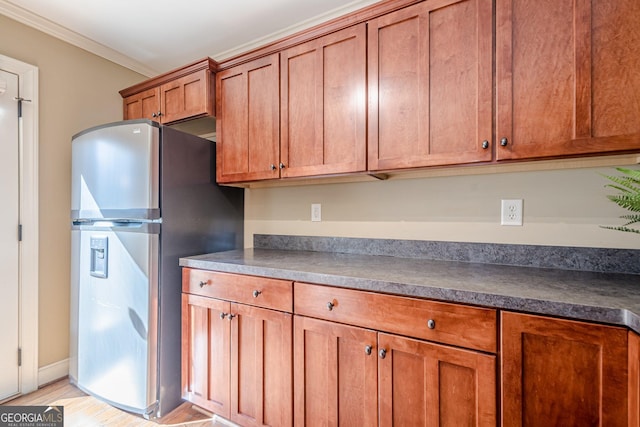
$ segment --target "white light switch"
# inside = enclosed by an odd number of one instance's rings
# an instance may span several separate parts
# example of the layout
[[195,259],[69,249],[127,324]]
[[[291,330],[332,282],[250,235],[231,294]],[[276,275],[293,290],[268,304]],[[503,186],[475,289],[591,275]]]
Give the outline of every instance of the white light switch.
[[311,207],[311,221],[314,222],[320,222],[321,220],[321,204],[312,204]]

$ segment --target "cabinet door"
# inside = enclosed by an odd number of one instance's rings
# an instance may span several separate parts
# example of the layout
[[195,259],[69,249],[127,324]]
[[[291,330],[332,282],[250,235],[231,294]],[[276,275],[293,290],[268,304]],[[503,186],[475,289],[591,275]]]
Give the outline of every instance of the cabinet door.
[[230,323],[226,318],[231,306],[228,302],[210,298],[206,298],[182,293],[182,396],[193,403],[224,417],[229,417],[229,392],[229,351]]
[[559,425],[566,426],[621,426],[627,424],[627,330],[620,328],[520,314],[502,312],[502,426],[513,426]]
[[282,177],[291,177],[366,171],[366,24],[360,24],[281,52],[281,138],[281,158],[284,168],[281,172]]
[[267,426],[281,427],[292,426],[292,314],[274,311],[235,303],[231,307],[232,320],[231,325],[231,420],[243,426]]
[[506,146],[498,145],[497,160],[516,159],[640,149],[640,32],[637,27],[640,20],[640,3],[636,0],[623,0],[612,2],[608,0],[546,0],[533,2],[526,0],[496,0],[496,26],[497,140],[506,139]]
[[629,408],[628,427],[640,427],[640,336],[633,332],[628,332],[628,352],[629,362],[628,373],[629,377],[628,390],[629,400],[628,398]]
[[279,70],[278,53],[273,55],[225,70],[216,75],[217,113],[216,120],[217,182],[224,183],[279,178],[280,141],[279,124]]
[[174,80],[161,86],[161,117],[162,123],[169,123],[189,118],[192,118],[204,115],[214,116],[213,103],[214,99],[212,90],[213,86],[212,80],[212,73],[208,70],[202,70]]
[[140,119],[149,119],[159,121],[160,119],[158,115],[160,111],[160,88],[153,88],[134,95],[132,95],[123,99],[123,108],[124,106],[123,117],[124,120]]
[[368,330],[294,315],[294,418],[296,426],[354,426],[373,427],[377,426],[377,391],[376,332]]
[[378,365],[379,371],[380,426],[495,426],[497,406],[496,393],[496,363],[495,356],[467,350],[444,346],[388,334],[380,333],[378,337],[378,346],[380,350]]
[[383,16],[369,22],[368,36],[369,136],[368,154],[369,170],[380,170],[487,161],[492,159],[491,143],[492,135],[492,0],[439,0],[425,2]]

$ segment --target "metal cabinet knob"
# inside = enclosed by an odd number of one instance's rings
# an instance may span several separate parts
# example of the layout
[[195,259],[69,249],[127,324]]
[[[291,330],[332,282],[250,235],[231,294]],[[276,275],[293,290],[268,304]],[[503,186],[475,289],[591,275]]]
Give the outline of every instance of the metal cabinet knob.
[[238,315],[229,313],[228,315],[227,313],[227,317],[230,321],[234,319],[233,318],[237,316]]
[[220,319],[224,319],[227,315],[227,313],[221,312],[219,316],[220,316]]
[[488,140],[484,140],[482,143],[482,148],[484,149],[488,149],[489,147],[489,142]]
[[154,118],[157,117],[157,113],[152,113],[152,117]]
[[430,329],[435,329],[435,321],[433,319],[429,319],[427,322],[427,327]]
[[365,354],[367,355],[371,355],[372,353],[372,347],[371,345],[367,345],[365,348]]
[[500,141],[500,145],[504,147],[507,146],[508,142],[508,139],[506,137],[502,137]]
[[275,171],[277,168],[275,164],[271,164],[270,167],[271,170]]
[[262,292],[258,290],[254,290],[253,293],[252,292],[254,298],[257,298]]
[[280,169],[284,169],[285,167],[285,165],[281,162],[280,164],[279,162],[279,167]]
[[162,116],[162,115],[161,111],[158,111],[157,114],[158,117]]
[[386,349],[381,349],[379,352],[379,356],[382,360],[383,359],[385,358],[387,353]]
[[208,282],[206,281],[200,281],[199,283],[199,287],[202,288],[207,285],[208,285]]
[[333,302],[328,302],[327,305],[326,304],[328,310],[331,311],[333,310],[334,306]]

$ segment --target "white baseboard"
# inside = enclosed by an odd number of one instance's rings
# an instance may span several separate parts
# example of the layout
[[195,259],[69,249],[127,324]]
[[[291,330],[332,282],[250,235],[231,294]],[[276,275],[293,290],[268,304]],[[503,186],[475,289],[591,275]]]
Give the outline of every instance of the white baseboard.
[[218,424],[224,425],[230,427],[240,427],[240,426],[216,414],[214,414],[212,419],[213,423]]
[[49,365],[42,367],[38,369],[38,387],[42,386],[57,380],[68,376],[69,372],[69,359],[67,358]]

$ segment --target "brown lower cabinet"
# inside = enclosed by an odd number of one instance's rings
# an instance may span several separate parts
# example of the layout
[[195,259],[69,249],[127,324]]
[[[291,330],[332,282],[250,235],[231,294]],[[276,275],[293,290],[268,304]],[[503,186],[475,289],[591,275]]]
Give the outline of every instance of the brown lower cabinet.
[[628,427],[640,427],[640,335],[630,331],[628,334],[628,353],[629,357],[628,372],[629,377],[628,388],[629,386],[628,395],[629,408]]
[[297,426],[331,425],[348,426],[495,426],[497,418],[496,381],[496,360],[495,351],[497,319],[495,310],[454,304],[297,282],[294,286],[294,421]]
[[495,426],[497,417],[496,400],[496,356],[470,350],[455,348],[394,335],[378,333],[379,357],[378,361],[380,426]]
[[182,312],[183,320],[183,398],[243,426],[291,426],[292,420],[291,393],[292,315],[287,313],[190,294],[183,294]]
[[329,426],[353,426],[372,427],[377,426],[377,337],[375,331],[301,316],[294,316],[294,418],[296,426],[324,425]]
[[495,356],[374,331],[301,316],[294,316],[294,352],[295,426],[331,425],[350,426],[484,426],[496,425],[496,363]]
[[182,368],[184,398],[242,426],[550,426],[640,426],[640,336],[622,327],[500,311],[477,307],[326,286],[184,268],[182,318],[183,343]]
[[226,321],[224,316],[229,312],[230,302],[193,295],[182,294],[182,369],[183,397],[201,407],[218,414],[230,416],[230,322]]
[[626,328],[590,324],[590,323],[503,312],[501,317],[502,343],[502,426],[625,426],[628,422],[628,361],[627,332]]

